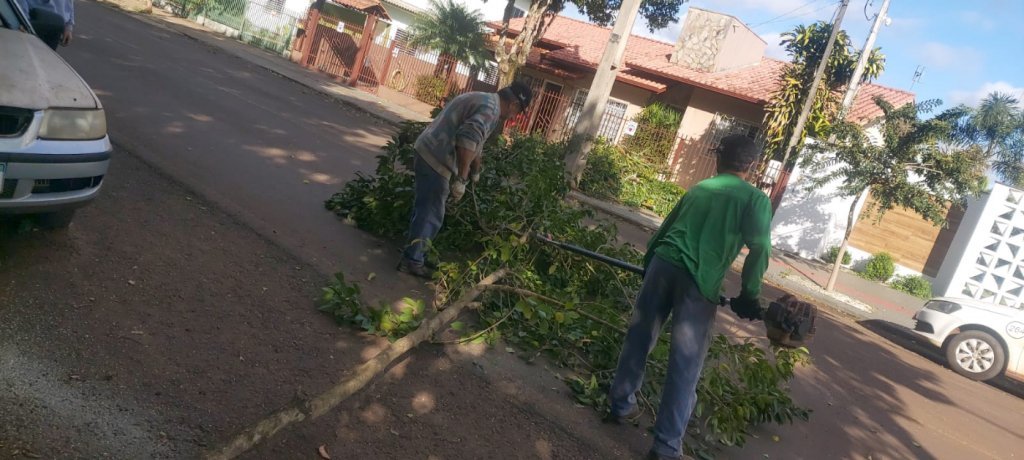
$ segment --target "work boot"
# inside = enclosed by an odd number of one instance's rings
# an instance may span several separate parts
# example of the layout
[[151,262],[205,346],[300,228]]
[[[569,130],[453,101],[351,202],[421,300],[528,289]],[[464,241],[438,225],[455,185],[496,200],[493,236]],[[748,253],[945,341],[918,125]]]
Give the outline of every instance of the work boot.
[[413,276],[428,280],[433,280],[433,271],[424,265],[403,257],[396,268],[400,272],[408,273]]
[[623,415],[616,415],[610,412],[605,418],[606,422],[622,425],[635,424],[642,414],[642,412],[639,406],[634,406],[630,411]]

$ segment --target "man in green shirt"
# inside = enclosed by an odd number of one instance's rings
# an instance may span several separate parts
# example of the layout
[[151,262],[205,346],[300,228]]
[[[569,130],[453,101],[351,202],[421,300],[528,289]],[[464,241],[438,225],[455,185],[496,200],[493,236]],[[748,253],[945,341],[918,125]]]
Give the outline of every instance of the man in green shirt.
[[730,302],[733,310],[740,318],[751,320],[760,319],[759,297],[763,275],[768,265],[771,249],[770,237],[771,203],[764,193],[746,181],[747,172],[760,155],[760,150],[753,141],[741,134],[724,137],[717,150],[719,174],[696,185],[680,200],[649,243],[644,261],[645,275],[610,392],[611,416],[618,422],[634,419],[641,414],[635,395],[642,385],[647,356],[654,346],[664,324],[671,314],[671,343],[667,375],[654,429],[654,443],[649,454],[650,459],[683,459],[682,438],[696,402],[696,388],[710,340],[723,278],[744,244],[750,249],[743,268],[741,294]]

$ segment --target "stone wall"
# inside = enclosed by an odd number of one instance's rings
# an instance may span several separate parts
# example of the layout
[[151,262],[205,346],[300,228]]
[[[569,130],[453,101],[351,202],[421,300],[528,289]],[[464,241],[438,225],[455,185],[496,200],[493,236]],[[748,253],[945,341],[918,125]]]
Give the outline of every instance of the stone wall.
[[691,8],[687,15],[683,29],[672,56],[671,61],[698,71],[711,72],[715,70],[717,57],[727,36],[732,18],[728,16],[708,11]]

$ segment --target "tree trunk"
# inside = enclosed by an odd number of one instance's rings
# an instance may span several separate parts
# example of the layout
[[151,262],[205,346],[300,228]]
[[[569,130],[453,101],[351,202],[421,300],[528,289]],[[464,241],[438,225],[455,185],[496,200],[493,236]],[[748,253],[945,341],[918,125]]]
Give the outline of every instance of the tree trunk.
[[507,86],[513,82],[520,67],[524,65],[532,47],[541,37],[555,15],[556,11],[551,11],[552,0],[533,0],[525,17],[523,27],[519,34],[509,44],[507,34],[515,0],[509,0],[505,10],[502,28],[499,32],[499,38],[495,50],[495,57],[498,64],[499,81],[497,86],[501,88]]
[[851,205],[848,216],[848,224],[844,234],[844,237],[837,253],[833,268],[828,281],[825,287],[826,291],[833,291],[835,287],[842,265],[842,261],[845,255],[850,237],[852,233],[856,220],[855,216],[857,207],[866,197],[870,189],[867,188],[857,196]]

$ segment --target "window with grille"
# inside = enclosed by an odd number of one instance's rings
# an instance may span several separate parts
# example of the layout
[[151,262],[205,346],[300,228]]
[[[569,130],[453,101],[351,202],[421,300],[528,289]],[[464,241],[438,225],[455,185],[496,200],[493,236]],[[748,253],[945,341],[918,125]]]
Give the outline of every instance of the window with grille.
[[266,4],[267,11],[268,10],[276,13],[280,13],[284,10],[285,0],[268,0]]
[[753,123],[737,119],[730,116],[719,113],[718,112],[709,128],[711,141],[707,143],[706,150],[702,153],[707,156],[715,156],[714,152],[723,138],[729,135],[736,134],[741,134],[759,143],[763,142],[760,126]]
[[492,61],[489,61],[485,63],[483,68],[478,76],[478,81],[490,85],[497,85],[498,81],[498,67],[496,62]]
[[[614,100],[609,100],[600,123],[597,135],[611,141],[616,141],[625,119],[626,111],[628,106],[626,103]],[[567,112],[566,125],[570,127],[575,126],[579,119],[584,104],[589,92],[584,89],[578,89]]]
[[511,17],[512,18],[521,18],[526,16],[526,11],[517,7],[513,7],[513,11]]
[[612,142],[617,141],[618,135],[624,122],[627,108],[627,104],[619,101],[609,100],[608,102],[598,130],[598,137],[602,137]]

